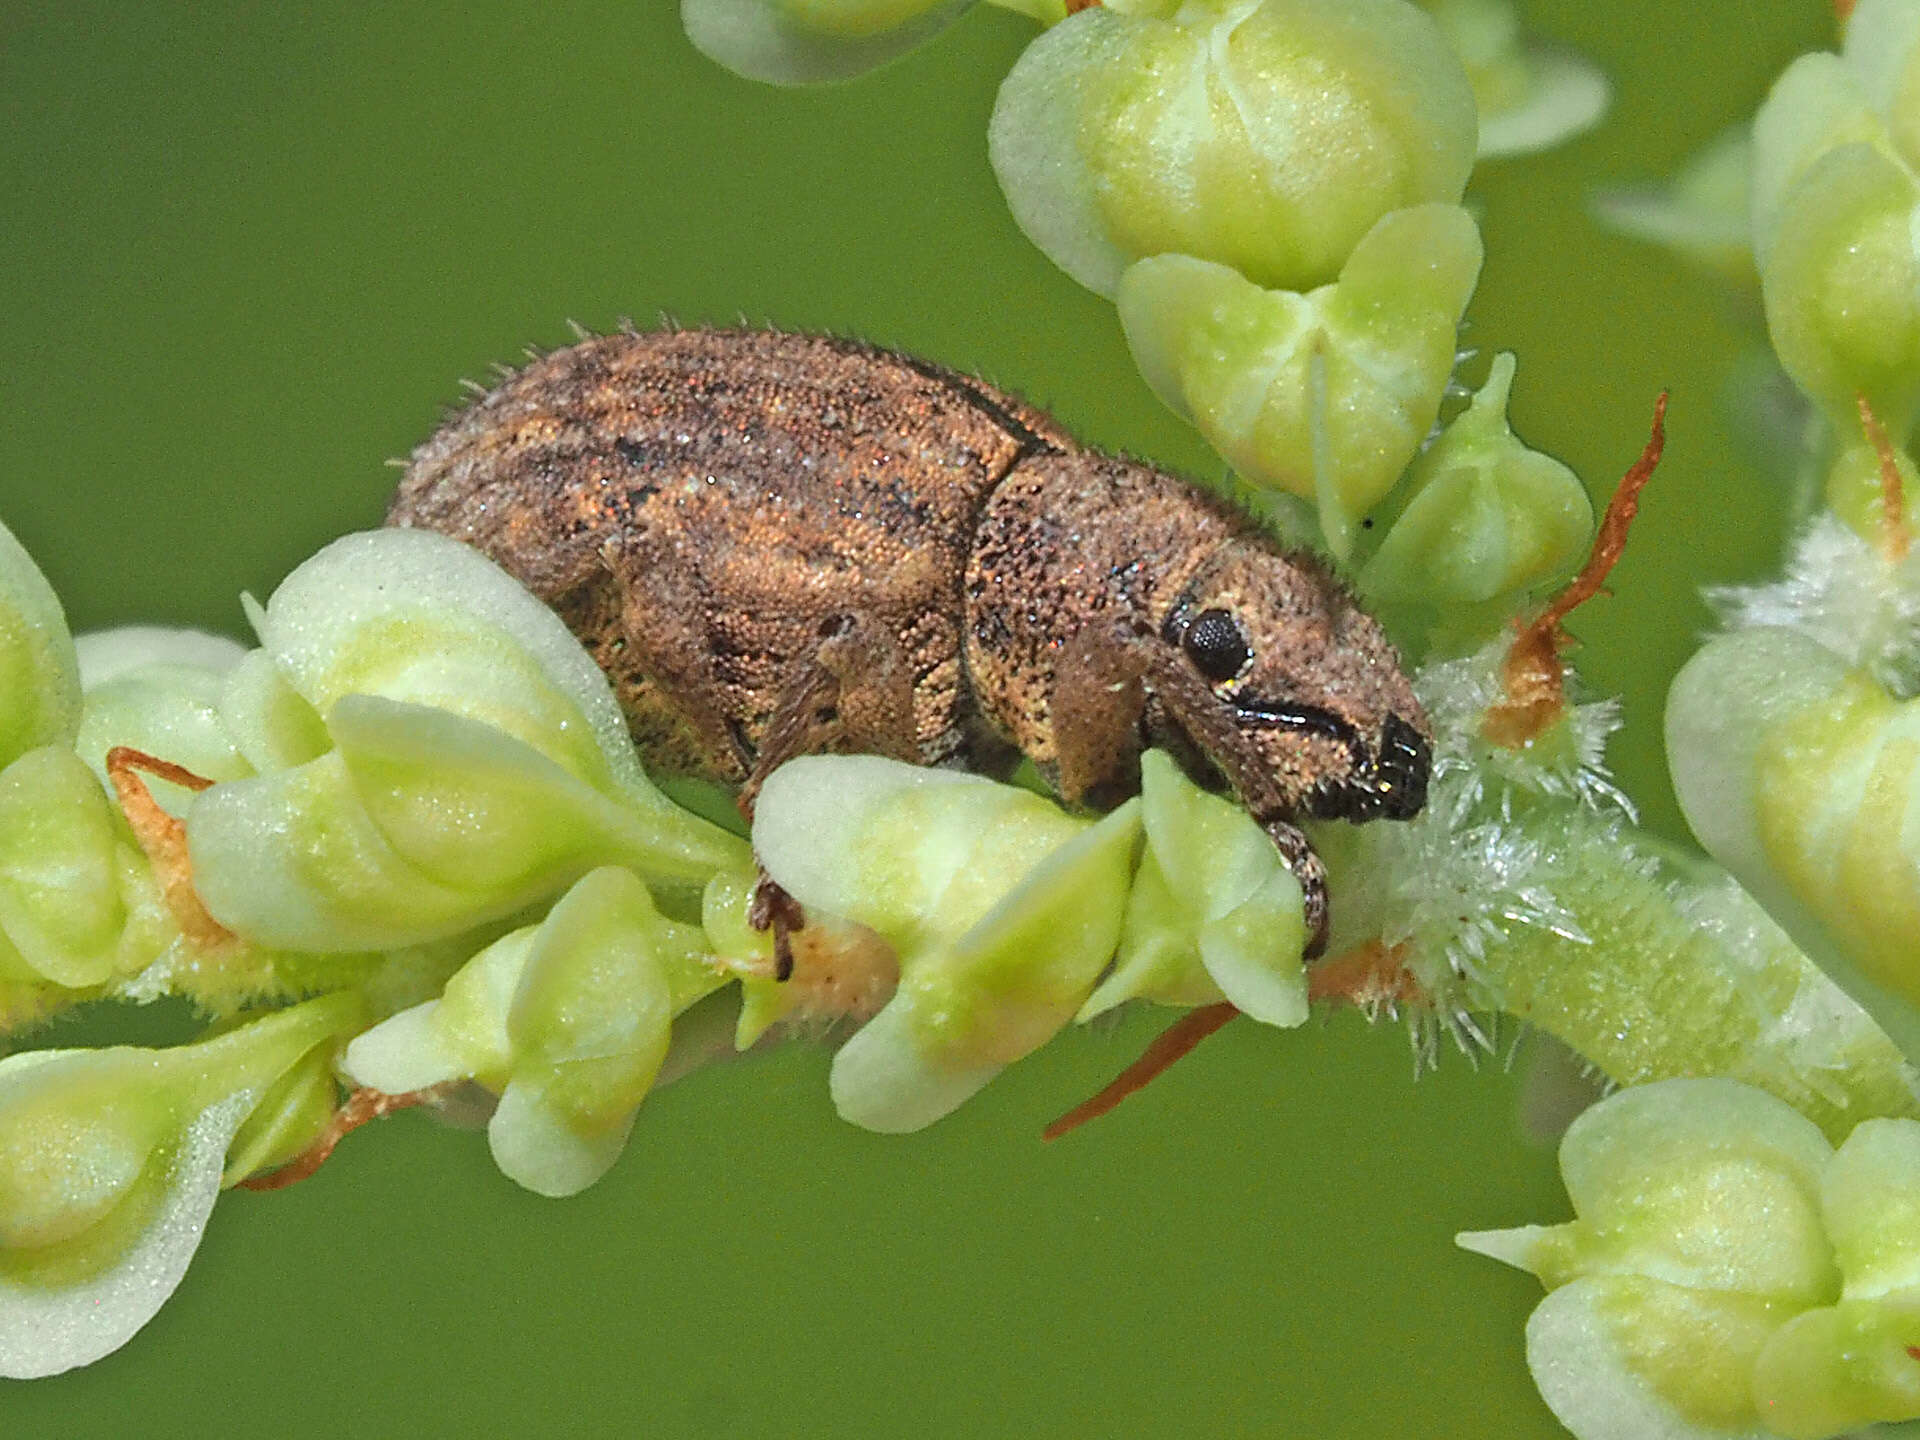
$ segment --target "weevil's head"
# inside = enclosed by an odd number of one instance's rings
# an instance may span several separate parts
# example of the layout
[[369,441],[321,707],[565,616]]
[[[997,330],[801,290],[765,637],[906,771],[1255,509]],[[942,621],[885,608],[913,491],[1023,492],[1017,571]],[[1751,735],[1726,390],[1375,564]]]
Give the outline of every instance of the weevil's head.
[[1408,819],[1426,803],[1432,744],[1431,730],[1393,647],[1377,623],[1317,561],[1244,537],[1221,546],[1196,571],[1161,621],[1162,638],[1177,648],[1231,712],[1236,725],[1266,760],[1279,792],[1303,815],[1361,821],[1382,817]]

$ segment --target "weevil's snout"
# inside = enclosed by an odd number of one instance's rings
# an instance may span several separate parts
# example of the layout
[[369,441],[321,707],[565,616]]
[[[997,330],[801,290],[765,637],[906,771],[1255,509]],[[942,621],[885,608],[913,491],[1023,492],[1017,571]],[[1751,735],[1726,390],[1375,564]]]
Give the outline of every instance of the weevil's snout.
[[1338,780],[1322,781],[1311,796],[1308,809],[1317,817],[1361,823],[1379,818],[1406,820],[1418,814],[1426,803],[1431,767],[1431,744],[1422,731],[1399,713],[1390,713],[1372,747],[1360,738],[1360,731],[1349,729],[1352,769]]
[[1407,820],[1418,814],[1425,805],[1431,768],[1431,745],[1423,734],[1398,714],[1390,714],[1385,724],[1375,767],[1375,790],[1379,797],[1379,813],[1392,819]]

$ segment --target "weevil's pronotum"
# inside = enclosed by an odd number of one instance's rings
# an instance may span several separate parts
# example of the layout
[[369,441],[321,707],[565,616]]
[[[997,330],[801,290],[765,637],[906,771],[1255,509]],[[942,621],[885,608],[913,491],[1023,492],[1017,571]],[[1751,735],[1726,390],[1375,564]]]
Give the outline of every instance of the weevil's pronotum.
[[1218,773],[1271,835],[1304,888],[1311,953],[1326,939],[1325,872],[1295,822],[1302,817],[1410,818],[1425,802],[1431,739],[1423,713],[1383,631],[1314,558],[1282,549],[1250,518],[1163,471],[1081,447],[1044,413],[981,382],[908,357],[837,339],[752,331],[619,332],[544,355],[480,398],[413,453],[388,522],[439,529],[482,549],[559,612],[608,673],[649,767],[739,784],[743,811],[773,768],[802,752],[868,752],[1002,773],[1024,752],[1073,804],[1109,805],[1136,788],[1141,749],[1163,744],[1201,775]]

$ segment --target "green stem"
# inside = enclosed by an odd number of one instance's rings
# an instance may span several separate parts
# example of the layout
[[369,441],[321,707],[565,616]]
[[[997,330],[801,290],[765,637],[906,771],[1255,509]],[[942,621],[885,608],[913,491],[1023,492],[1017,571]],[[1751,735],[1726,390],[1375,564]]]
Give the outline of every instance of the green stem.
[[1723,1075],[1753,1084],[1792,1104],[1838,1142],[1866,1117],[1920,1114],[1902,1057],[1889,1038],[1820,971],[1732,880],[1709,864],[1660,855],[1644,836],[1584,813],[1543,809],[1521,820],[1549,857],[1552,895],[1589,941],[1583,944],[1537,926],[1516,924],[1475,964],[1469,987],[1471,1001],[1515,1015],[1566,1042],[1616,1084],[1634,1084],[1681,1076]]

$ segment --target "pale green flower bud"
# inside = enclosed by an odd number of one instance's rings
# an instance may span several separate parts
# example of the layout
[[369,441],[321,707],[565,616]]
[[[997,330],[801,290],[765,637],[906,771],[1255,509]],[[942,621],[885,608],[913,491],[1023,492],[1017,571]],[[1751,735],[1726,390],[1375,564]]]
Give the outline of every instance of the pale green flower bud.
[[1514,1238],[1512,1254],[1551,1288],[1592,1273],[1639,1273],[1677,1285],[1818,1303],[1837,1294],[1840,1282],[1820,1210],[1821,1183],[1832,1150],[1816,1126],[1789,1106],[1759,1090],[1727,1080],[1676,1080],[1626,1088],[1581,1115],[1562,1138],[1559,1165],[1578,1219],[1564,1225],[1496,1233]]
[[1752,238],[1752,176],[1754,147],[1750,125],[1737,125],[1725,130],[1685,162],[1670,182],[1656,186],[1610,188],[1595,196],[1595,217],[1618,232],[1662,246],[1747,291],[1758,285]]
[[1857,77],[1868,102],[1885,121],[1894,148],[1910,165],[1920,161],[1920,7],[1911,0],[1860,0],[1847,20],[1841,56]]
[[1773,1334],[1755,1361],[1754,1391],[1759,1413],[1768,1433],[1794,1440],[1818,1440],[1855,1434],[1874,1422],[1920,1419],[1920,1365],[1908,1347],[1920,1347],[1920,1293],[1895,1301],[1847,1302],[1808,1311],[1793,1318]]
[[[1863,442],[1843,450],[1830,465],[1825,482],[1825,497],[1829,508],[1870,545],[1880,546],[1886,534],[1885,488],[1878,451],[1873,445]],[[1900,477],[1903,524],[1915,499],[1920,497],[1920,477],[1911,458],[1902,450],[1894,451],[1894,463]]]
[[1135,359],[1156,394],[1187,419],[1248,479],[1316,502],[1329,546],[1345,555],[1358,518],[1392,487],[1429,434],[1454,363],[1458,322],[1475,285],[1483,255],[1477,230],[1467,213],[1455,206],[1430,205],[1389,213],[1372,226],[1346,259],[1337,282],[1305,294],[1261,289],[1227,267],[1185,255],[1164,254],[1130,266],[1119,284],[1118,307]]
[[1593,511],[1584,488],[1569,467],[1525,445],[1507,425],[1506,406],[1516,363],[1510,352],[1497,355],[1488,379],[1471,403],[1415,462],[1406,481],[1412,495],[1358,579],[1362,594],[1387,602],[1450,605],[1482,603],[1530,589],[1570,570],[1585,554],[1593,536]]
[[229,1143],[222,1183],[227,1189],[253,1176],[263,1175],[299,1158],[324,1136],[334,1121],[339,1107],[339,1087],[330,1047],[316,1047],[268,1087]]
[[1920,263],[1916,255],[1916,216],[1920,211],[1920,7],[1908,0],[1865,0],[1851,16],[1842,53],[1805,55],[1784,72],[1755,119],[1753,152],[1752,231],[1771,337],[1782,366],[1844,432],[1852,430],[1854,397],[1863,392],[1891,434],[1902,437],[1911,427],[1920,402]]
[[701,929],[660,917],[645,886],[629,871],[609,867],[595,870],[572,887],[540,924],[516,931],[476,955],[448,983],[442,998],[402,1012],[353,1040],[343,1066],[353,1081],[393,1095],[470,1079],[500,1096],[487,1132],[495,1162],[510,1179],[545,1196],[573,1195],[599,1179],[621,1154],[635,1117],[667,1054],[673,1017],[719,987],[724,977],[706,963],[707,941]]
[[1920,206],[1920,187],[1909,173],[1872,144],[1854,143],[1825,152],[1793,185],[1784,198],[1779,219],[1761,259],[1762,294],[1772,342],[1782,366],[1838,427],[1857,424],[1856,396],[1864,393],[1890,434],[1905,434],[1920,407],[1920,258],[1915,249],[1916,206]]
[[333,747],[322,717],[293,686],[266,649],[254,649],[224,674],[219,706],[220,720],[238,753],[259,773],[290,769],[316,759]]
[[89,1363],[118,1348],[154,1315],[185,1273],[219,1190],[227,1146],[260,1095],[312,1051],[365,1019],[358,999],[337,994],[283,1011],[210,1040],[171,1050],[30,1051],[0,1060],[0,1375],[28,1379]]
[[[127,746],[179,765],[205,779],[217,781],[245,778],[255,772],[234,744],[222,720],[220,705],[227,683],[225,672],[201,665],[164,662],[130,666],[86,687],[84,711],[74,749],[105,785],[108,781],[104,758],[112,747]],[[183,814],[194,792],[155,776],[147,781],[151,795],[170,814]],[[242,653],[233,646],[235,662]]]
[[1032,240],[1077,281],[1110,295],[1129,262],[1168,252],[1228,265],[1260,286],[1304,292],[1332,281],[1363,236],[1387,212],[1431,202],[1457,203],[1472,165],[1477,129],[1468,79],[1431,18],[1404,0],[1196,0],[1192,4],[1085,9],[1037,38],[1004,81],[989,132],[991,159],[1016,220]]
[[848,78],[888,61],[933,35],[969,8],[974,0],[681,0],[681,19],[690,41],[713,61],[746,78],[787,86]]
[[368,695],[444,710],[505,732],[591,784],[606,789],[623,786],[644,800],[656,794],[639,767],[625,723],[605,676],[558,617],[478,551],[434,531],[386,528],[336,539],[289,574],[265,605],[250,612],[264,648],[293,688],[325,720],[343,695]]
[[37,566],[9,530],[0,524],[0,768],[23,753],[43,745],[70,742],[80,721],[81,689],[74,644],[57,597]]
[[1920,1364],[1910,1347],[1920,1346],[1920,1122],[1886,1118],[1862,1123],[1841,1147],[1824,1174],[1823,1203],[1826,1224],[1845,1282],[1839,1304],[1798,1315],[1774,1336],[1757,1361],[1754,1391],[1769,1430],[1800,1440],[1854,1431],[1872,1422],[1920,1419]]
[[[221,710],[246,757],[259,766],[293,759],[293,767],[215,786],[195,798],[186,820],[196,888],[219,923],[264,946],[329,953],[395,947],[447,938],[557,892],[600,864],[623,864],[691,899],[712,873],[746,863],[746,842],[674,805],[645,778],[605,677],[556,616],[480,554],[430,531],[386,530],[338,541],[295,571],[256,617],[267,661],[248,656],[228,677]],[[301,760],[316,743],[333,747]]]
[[1823,1206],[1827,1228],[1845,1281],[1843,1299],[1874,1300],[1907,1293],[1920,1297],[1920,1123],[1906,1119],[1872,1119],[1860,1123],[1839,1149],[1823,1180]]
[[900,983],[891,1000],[836,1055],[829,1082],[841,1117],[870,1129],[899,1133],[924,1127],[956,1108],[1008,1065],[1044,1043],[1074,1016],[1115,951],[1141,823],[1139,802],[1130,802],[1094,826],[1072,817],[1041,795],[957,772],[925,769],[875,757],[801,757],[773,773],[756,803],[754,850],[774,880],[811,911],[815,907],[868,927],[894,947],[899,959]]
[[1910,840],[1909,815],[1920,791],[1920,702],[1901,702],[1808,635],[1785,629],[1754,629],[1720,637],[1701,649],[1676,678],[1667,702],[1667,746],[1681,807],[1702,842],[1901,1045],[1910,1059],[1920,1055],[1920,965],[1916,965],[1912,936],[1920,933],[1920,858]]
[[1637,1440],[1653,1434],[1689,1440],[1755,1432],[1754,1363],[1780,1324],[1837,1296],[1840,1284],[1820,1211],[1821,1180],[1832,1152],[1816,1127],[1784,1104],[1756,1090],[1725,1080],[1672,1080],[1620,1092],[1577,1118],[1562,1142],[1561,1167],[1578,1219],[1565,1225],[1460,1235],[1460,1245],[1536,1273],[1551,1292],[1528,1323],[1528,1362],[1550,1408],[1582,1440]]
[[152,666],[189,667],[223,675],[248,653],[245,646],[228,637],[190,627],[146,625],[126,625],[76,636],[75,649],[84,690],[90,691],[128,673]]
[[1520,32],[1518,17],[1510,0],[1421,0],[1459,56],[1471,81],[1479,116],[1478,156],[1483,159],[1540,151],[1593,127],[1605,112],[1610,94],[1606,79],[1594,66],[1577,56],[1525,42]]
[[161,954],[177,934],[143,854],[136,848],[97,778],[71,749],[47,747],[28,752],[0,773],[0,977],[45,979],[68,989],[88,989],[137,973]]
[[1188,1006],[1228,1001],[1255,1020],[1282,1027],[1298,1026],[1308,1015],[1307,984],[1301,954],[1305,939],[1301,890],[1270,838],[1239,805],[1196,787],[1166,753],[1154,749],[1143,755],[1141,801],[1147,847],[1135,877],[1113,971],[1084,1003],[1075,1019],[1083,1022],[1135,998]]
[[1883,120],[1875,114],[1856,73],[1836,55],[1822,52],[1801,56],[1780,75],[1752,124],[1750,193],[1752,245],[1762,262],[1768,256],[1790,192],[1818,161],[1833,150],[1857,143],[1891,150]]

